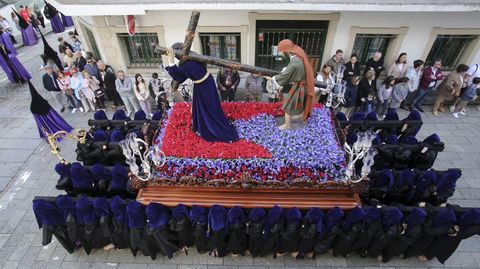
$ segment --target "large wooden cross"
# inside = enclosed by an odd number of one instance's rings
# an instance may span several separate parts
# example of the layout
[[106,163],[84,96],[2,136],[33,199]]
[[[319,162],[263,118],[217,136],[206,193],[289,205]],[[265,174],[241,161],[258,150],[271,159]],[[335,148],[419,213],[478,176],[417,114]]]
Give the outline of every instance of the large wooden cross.
[[[280,73],[279,71],[269,69],[245,64],[216,57],[203,55],[192,52],[190,50],[195,34],[200,15],[200,12],[193,10],[187,29],[187,32],[183,44],[182,48],[178,50],[174,50],[176,57],[180,59],[180,61],[185,61],[190,60],[217,66],[246,72],[251,73],[259,74],[265,76],[272,76],[276,75]],[[166,55],[167,47],[157,46],[155,50],[157,53]],[[315,86],[321,88],[326,88],[328,84],[321,82],[315,82]]]

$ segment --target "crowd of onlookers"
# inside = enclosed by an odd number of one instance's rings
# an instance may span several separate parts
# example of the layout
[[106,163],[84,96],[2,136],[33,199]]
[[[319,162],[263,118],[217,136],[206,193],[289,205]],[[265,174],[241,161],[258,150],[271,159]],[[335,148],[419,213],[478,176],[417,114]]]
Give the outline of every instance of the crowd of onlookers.
[[[321,67],[315,79],[328,85],[323,89],[316,89],[317,102],[326,103],[329,95],[338,96],[338,109],[348,116],[357,111],[368,112],[375,111],[382,119],[389,110],[401,108],[407,110],[416,109],[424,113],[423,102],[433,91],[437,91],[436,99],[432,111],[435,116],[444,111],[443,104],[446,100],[453,102],[450,110],[455,118],[464,113],[468,102],[477,98],[477,90],[480,86],[480,69],[478,63],[469,67],[463,64],[458,65],[455,70],[444,77],[441,69],[442,65],[441,59],[436,59],[426,67],[424,60],[415,60],[412,65],[407,64],[407,53],[401,53],[395,62],[386,69],[380,52],[375,52],[362,69],[357,55],[352,54],[348,62],[343,59],[343,50],[339,50]],[[96,60],[91,53],[84,51],[81,43],[75,33],[69,32],[70,43],[60,36],[58,49],[66,71],[54,71],[54,64],[45,64],[44,88],[52,94],[63,112],[67,106],[73,112],[80,111],[85,112],[107,108],[105,102],[112,102],[113,108],[124,107],[130,115],[141,109],[148,117],[158,110],[166,113],[172,102],[191,101],[193,93],[193,82],[188,80],[172,91],[170,78],[165,70],[161,70],[162,76],[155,72],[148,81],[138,73],[131,79],[121,70],[115,71],[102,60]],[[276,89],[274,84],[257,74],[249,74],[245,81],[245,101],[261,102],[265,94],[269,102],[276,102],[282,99],[283,95],[289,89]],[[222,101],[235,101],[236,92],[242,78],[237,71],[227,68],[220,68],[217,74],[217,88]]]
[[[463,64],[459,65],[445,77],[442,73],[442,59],[436,59],[426,67],[424,60],[415,60],[411,66],[407,62],[407,53],[401,53],[395,62],[386,69],[380,52],[376,52],[366,63],[363,75],[361,70],[357,55],[352,54],[349,61],[345,63],[342,50],[337,50],[335,54],[321,69],[317,76],[317,80],[328,83],[327,89],[320,89],[320,102],[324,102],[328,94],[344,93],[344,101],[340,103],[339,109],[348,116],[357,111],[368,112],[375,111],[380,117],[384,118],[387,111],[401,108],[407,110],[416,109],[424,113],[423,102],[433,91],[437,91],[432,113],[436,116],[441,112],[446,112],[442,105],[447,101],[451,101],[450,111],[454,117],[458,118],[460,114],[465,114],[467,103],[477,98],[477,91],[480,86],[480,71],[479,64],[475,64],[469,67]],[[382,72],[385,73],[383,80],[379,79]]]

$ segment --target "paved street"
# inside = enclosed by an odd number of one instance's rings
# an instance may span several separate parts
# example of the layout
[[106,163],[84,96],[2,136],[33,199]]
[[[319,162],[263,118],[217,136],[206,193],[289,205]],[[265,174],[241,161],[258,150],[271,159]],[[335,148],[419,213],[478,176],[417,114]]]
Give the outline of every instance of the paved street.
[[[374,259],[369,258],[365,259],[354,256],[346,258],[335,258],[328,253],[316,259],[296,260],[288,256],[276,258],[229,257],[223,258],[214,258],[207,255],[197,255],[193,249],[188,256],[183,254],[170,259],[160,257],[155,261],[142,256],[133,257],[129,250],[95,250],[90,256],[80,250],[71,256],[55,241],[44,248],[41,244],[41,235],[31,209],[31,202],[34,196],[55,196],[63,193],[53,188],[58,178],[53,168],[57,161],[50,151],[47,143],[39,138],[35,123],[29,109],[30,96],[27,85],[19,86],[10,85],[2,71],[0,77],[0,171],[0,267],[7,268],[166,268],[226,269],[237,268],[336,268],[340,267],[357,268],[441,268],[445,267],[458,268],[480,268],[480,240],[478,236],[463,241],[456,253],[443,265],[436,261],[422,262],[412,259],[403,260],[395,259],[386,264],[380,264]],[[480,113],[475,107],[469,107],[468,114],[457,121],[448,113],[437,118],[429,113],[423,114],[424,124],[418,137],[422,139],[434,132],[438,133],[446,145],[446,150],[439,155],[434,168],[443,170],[453,167],[462,168],[463,174],[454,197],[449,201],[464,206],[480,206]],[[33,47],[24,47],[19,50],[21,61],[32,74],[34,84],[42,95],[49,97],[41,86],[41,59],[38,55],[43,51],[43,46],[39,44]],[[76,128],[87,128],[87,121],[93,114],[73,114],[65,112],[62,116]],[[74,160],[74,142],[64,142],[61,147],[63,155],[69,160]],[[48,39],[53,48],[57,48],[57,34],[49,34]],[[108,111],[109,118],[113,111]]]

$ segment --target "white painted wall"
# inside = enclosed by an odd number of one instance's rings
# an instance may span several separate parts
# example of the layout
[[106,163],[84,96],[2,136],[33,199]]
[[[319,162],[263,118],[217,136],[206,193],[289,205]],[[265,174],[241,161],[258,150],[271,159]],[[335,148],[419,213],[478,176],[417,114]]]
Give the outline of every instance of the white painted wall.
[[[480,12],[448,13],[393,12],[341,12],[333,40],[333,45],[329,55],[333,55],[336,49],[340,48],[344,50],[347,58],[351,52],[346,50],[348,45],[352,38],[350,33],[351,27],[364,27],[373,28],[377,27],[394,28],[407,27],[408,30],[403,41],[400,45],[399,51],[394,53],[407,52],[409,64],[414,60],[424,58],[430,49],[427,43],[434,27],[453,28],[475,28],[480,29]],[[138,27],[142,26],[149,27],[162,26],[164,31],[165,46],[184,40],[185,31],[191,14],[191,10],[179,11],[163,11],[157,10],[147,12],[145,16],[137,15],[136,22]],[[198,27],[233,27],[246,26],[248,36],[255,35],[255,29],[249,26],[249,10],[226,11],[212,10],[203,10],[200,17]],[[480,49],[472,53],[471,61],[464,64],[480,63]],[[246,53],[253,53],[254,44],[247,44],[254,39],[247,38],[243,46],[249,48]],[[200,52],[200,48],[194,43],[192,49]],[[102,46],[103,41],[99,41],[100,51],[106,50]],[[246,55],[242,55],[242,59],[254,59]],[[92,17],[86,17],[85,20],[92,21]],[[125,28],[124,24],[115,26]],[[104,35],[96,33],[96,36],[102,37]],[[250,65],[254,62],[245,62]]]
[[[408,55],[409,62],[413,62],[413,60],[422,58],[426,49],[427,55],[430,48],[426,48],[427,42],[433,27],[454,28],[480,28],[479,12],[463,13],[416,13],[394,12],[342,12],[337,25],[337,32],[335,36],[333,49],[331,52],[332,56],[337,48],[345,49],[349,41],[349,33],[352,26],[365,27],[389,27],[393,28],[408,27],[408,31],[401,45],[401,52],[406,52]],[[480,61],[480,51],[476,53],[475,62]],[[345,55],[349,55],[351,52],[345,50]]]

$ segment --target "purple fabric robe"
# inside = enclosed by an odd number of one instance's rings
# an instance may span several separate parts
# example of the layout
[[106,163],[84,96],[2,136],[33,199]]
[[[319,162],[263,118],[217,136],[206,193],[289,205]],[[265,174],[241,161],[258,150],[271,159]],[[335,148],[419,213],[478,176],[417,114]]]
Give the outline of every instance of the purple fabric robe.
[[38,37],[35,32],[35,31],[30,23],[26,29],[21,29],[23,44],[26,46],[32,46],[38,43]]
[[56,33],[61,33],[65,31],[65,27],[61,19],[59,14],[57,14],[50,20],[53,32]]
[[62,14],[61,15],[62,22],[65,27],[70,27],[74,26],[74,24],[73,20],[71,16],[66,16]]
[[0,42],[4,44],[7,49],[11,51],[10,52],[16,55],[17,53],[17,52],[13,43],[10,36],[10,33],[6,32],[4,32],[4,33],[0,35]]
[[[193,128],[197,134],[207,141],[212,142],[233,142],[239,140],[238,134],[234,126],[226,117],[222,109],[220,100],[215,82],[211,74],[209,74],[203,82],[194,84],[192,107],[192,120]],[[202,79],[208,71],[198,62],[191,61],[187,61],[180,66],[170,66],[166,68],[172,78],[180,83],[189,78],[194,81]]]

